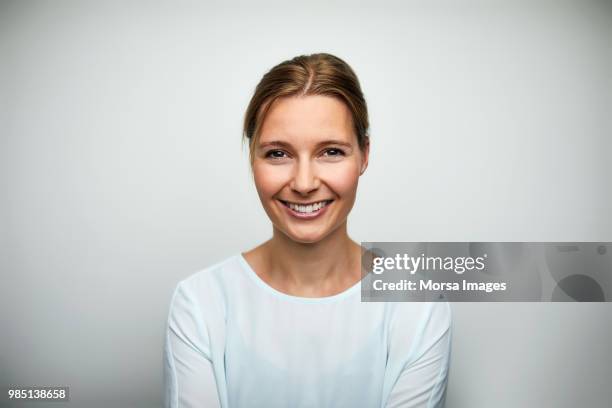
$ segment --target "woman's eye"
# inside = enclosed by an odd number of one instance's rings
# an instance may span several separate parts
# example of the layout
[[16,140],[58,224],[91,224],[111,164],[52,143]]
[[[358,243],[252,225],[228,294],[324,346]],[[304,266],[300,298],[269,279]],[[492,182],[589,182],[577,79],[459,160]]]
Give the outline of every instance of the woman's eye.
[[331,157],[336,157],[345,155],[344,154],[344,152],[340,149],[335,148],[325,149],[324,155]]
[[284,152],[280,150],[272,150],[268,152],[267,152],[265,157],[268,158],[277,159],[281,159],[285,157],[285,152]]

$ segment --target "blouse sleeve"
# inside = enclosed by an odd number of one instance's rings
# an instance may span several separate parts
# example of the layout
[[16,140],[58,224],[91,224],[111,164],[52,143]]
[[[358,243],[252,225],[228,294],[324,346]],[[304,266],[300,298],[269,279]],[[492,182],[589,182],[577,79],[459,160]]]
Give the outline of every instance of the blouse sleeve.
[[385,408],[441,408],[445,406],[447,380],[450,363],[452,334],[452,323],[450,305],[446,302],[433,302],[425,316],[410,352],[410,356],[403,367],[396,382],[391,391]]
[[164,381],[164,408],[189,408],[220,407],[218,394],[210,351],[208,333],[204,324],[198,303],[190,294],[188,290],[179,283],[174,292],[170,306],[166,330],[163,373]]

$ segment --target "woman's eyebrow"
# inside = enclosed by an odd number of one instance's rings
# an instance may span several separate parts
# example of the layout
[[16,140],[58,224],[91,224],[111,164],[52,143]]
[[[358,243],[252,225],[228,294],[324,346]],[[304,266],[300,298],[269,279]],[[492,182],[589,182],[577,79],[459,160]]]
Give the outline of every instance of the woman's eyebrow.
[[288,143],[281,141],[271,141],[267,142],[263,142],[259,144],[259,147],[262,148],[270,146],[277,146],[286,147],[290,147],[292,146]]
[[344,146],[349,148],[352,147],[352,144],[342,140],[332,139],[330,140],[326,140],[321,142],[316,145],[318,146],[331,145],[333,145],[331,144]]

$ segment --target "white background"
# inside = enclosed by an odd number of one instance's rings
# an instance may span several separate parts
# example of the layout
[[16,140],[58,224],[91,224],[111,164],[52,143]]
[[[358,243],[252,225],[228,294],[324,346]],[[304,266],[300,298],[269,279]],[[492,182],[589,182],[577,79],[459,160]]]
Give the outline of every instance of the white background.
[[[298,54],[328,52],[346,60],[358,74],[371,112],[371,164],[362,178],[357,203],[349,219],[350,234],[356,241],[612,241],[611,145],[612,129],[612,6],[609,2],[511,1],[429,2],[427,6],[406,2],[248,2],[1,1],[0,10],[0,385],[70,385],[73,407],[149,407],[161,405],[161,357],[164,325],[171,293],[177,281],[228,256],[250,249],[270,236],[272,229],[255,193],[241,141],[241,120],[256,83],[271,66]],[[447,407],[603,407],[612,399],[611,304],[453,304],[455,328]]]

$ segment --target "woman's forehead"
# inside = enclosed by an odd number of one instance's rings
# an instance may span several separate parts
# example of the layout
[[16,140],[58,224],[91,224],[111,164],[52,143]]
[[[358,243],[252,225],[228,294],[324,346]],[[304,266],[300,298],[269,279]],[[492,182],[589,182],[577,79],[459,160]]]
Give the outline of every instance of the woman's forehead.
[[344,103],[334,98],[327,96],[314,95],[314,96],[284,98],[274,101],[265,117],[261,130],[259,143],[264,144],[280,140],[289,143],[319,143],[324,140],[337,140],[352,144],[354,135],[350,112]]

